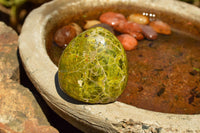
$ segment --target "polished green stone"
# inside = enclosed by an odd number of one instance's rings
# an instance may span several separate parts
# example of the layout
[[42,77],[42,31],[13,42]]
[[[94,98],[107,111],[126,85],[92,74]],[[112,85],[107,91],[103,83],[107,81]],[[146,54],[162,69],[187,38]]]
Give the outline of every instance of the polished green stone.
[[89,103],[107,103],[115,101],[119,97],[123,91],[126,85],[127,81],[127,61],[126,54],[121,44],[118,40],[112,33],[105,29],[100,27],[95,27],[97,28],[92,28],[82,33],[72,40],[63,52],[60,59],[59,64],[58,76],[59,84],[62,90],[70,96],[75,99],[81,101]]

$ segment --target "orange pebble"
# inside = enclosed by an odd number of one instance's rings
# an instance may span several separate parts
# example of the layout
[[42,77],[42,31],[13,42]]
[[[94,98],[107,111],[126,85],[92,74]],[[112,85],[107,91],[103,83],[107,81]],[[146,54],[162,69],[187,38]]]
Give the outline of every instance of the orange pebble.
[[149,18],[148,17],[141,14],[132,14],[128,16],[128,21],[134,22],[140,24],[144,24],[145,25],[149,23]]
[[130,35],[128,34],[124,34],[117,36],[117,37],[119,41],[120,41],[123,46],[125,50],[131,50],[135,49],[138,43],[136,39]]
[[168,35],[172,34],[171,33],[171,27],[166,23],[162,21],[158,20],[154,21],[152,21],[149,25],[158,33]]

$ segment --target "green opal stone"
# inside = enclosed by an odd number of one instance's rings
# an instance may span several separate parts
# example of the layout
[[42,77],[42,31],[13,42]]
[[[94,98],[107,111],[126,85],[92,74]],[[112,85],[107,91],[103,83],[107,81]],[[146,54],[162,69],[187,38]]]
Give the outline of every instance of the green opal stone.
[[58,76],[59,84],[62,90],[74,99],[88,103],[105,103],[114,102],[121,94],[126,86],[128,74],[127,73],[127,61],[126,54],[121,44],[118,40],[112,33],[105,29],[101,27],[95,27],[97,28],[92,28],[80,34],[72,40],[63,52],[60,59],[59,64]]

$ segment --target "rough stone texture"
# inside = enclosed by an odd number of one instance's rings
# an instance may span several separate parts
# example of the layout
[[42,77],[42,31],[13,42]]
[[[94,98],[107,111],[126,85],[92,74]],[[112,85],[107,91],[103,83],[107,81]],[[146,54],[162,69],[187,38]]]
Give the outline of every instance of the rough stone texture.
[[50,125],[41,109],[32,93],[29,90],[29,89],[19,84],[19,62],[17,54],[18,42],[18,36],[16,32],[6,25],[0,21],[0,133],[42,133],[58,133],[57,129],[54,128]]
[[0,81],[3,81],[1,80],[6,79],[15,78],[15,80],[19,80],[19,64],[17,54],[17,45],[18,37],[17,33],[13,31],[10,27],[7,27],[4,23],[0,22],[0,74]]
[[31,120],[27,120],[25,123],[24,130],[22,133],[58,133],[58,131],[54,128],[49,126],[43,125],[39,125],[37,120],[35,119]]

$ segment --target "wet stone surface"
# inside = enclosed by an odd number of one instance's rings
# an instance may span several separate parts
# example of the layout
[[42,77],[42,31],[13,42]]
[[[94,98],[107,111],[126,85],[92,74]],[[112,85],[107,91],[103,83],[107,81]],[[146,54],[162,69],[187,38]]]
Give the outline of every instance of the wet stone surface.
[[20,84],[20,80],[19,65],[20,67],[19,59],[17,51],[18,45],[18,37],[17,33],[5,24],[0,21],[0,133],[8,133],[6,132],[15,133],[25,133],[30,132],[28,133],[39,132],[58,133],[57,129],[51,126],[42,110],[37,101],[29,89],[21,85]]

